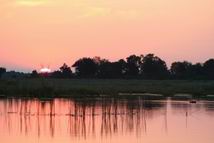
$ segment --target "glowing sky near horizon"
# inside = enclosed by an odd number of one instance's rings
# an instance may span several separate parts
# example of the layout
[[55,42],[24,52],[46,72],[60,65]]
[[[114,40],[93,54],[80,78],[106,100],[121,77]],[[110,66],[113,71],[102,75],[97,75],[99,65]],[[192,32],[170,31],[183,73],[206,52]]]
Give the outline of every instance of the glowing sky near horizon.
[[141,54],[154,53],[162,58],[169,63],[179,60],[188,60],[194,62],[203,62],[209,58],[214,58],[214,17],[213,0],[120,0],[0,0],[0,66],[4,66],[10,69],[18,69],[26,71],[30,71],[33,69],[39,69],[40,65],[49,66],[53,69],[57,68],[65,62],[71,66],[76,59],[86,56],[89,57],[100,56],[112,60],[116,60],[120,58],[124,58],[131,54]]

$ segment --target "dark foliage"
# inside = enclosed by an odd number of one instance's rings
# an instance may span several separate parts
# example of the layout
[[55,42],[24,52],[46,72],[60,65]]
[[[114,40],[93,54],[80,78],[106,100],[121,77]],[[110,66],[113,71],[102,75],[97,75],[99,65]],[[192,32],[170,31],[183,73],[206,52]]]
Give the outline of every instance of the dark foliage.
[[164,61],[158,57],[153,54],[149,54],[144,57],[143,57],[141,65],[141,74],[144,78],[151,79],[165,79],[167,78],[169,74],[165,61]]
[[34,78],[38,78],[39,76],[38,72],[35,70],[34,69],[30,75],[30,77]]
[[5,72],[6,74],[6,68],[0,67],[0,79],[1,77]]
[[140,72],[141,60],[141,56],[132,55],[126,58],[127,59],[126,68],[126,75],[130,76],[131,77],[138,76]]
[[[64,78],[71,78],[73,73],[72,72],[71,68],[66,64],[64,63],[62,67],[60,67],[61,77]],[[55,74],[56,74],[56,73],[55,72]]]
[[185,79],[189,78],[189,77],[191,74],[191,70],[192,64],[188,62],[184,61],[185,62],[176,62],[172,63],[171,68],[171,74],[173,78],[178,79]]
[[193,64],[189,62],[185,61],[183,62],[176,62],[172,63],[171,68],[171,77],[174,79],[211,79],[211,77],[209,77],[207,72],[210,70],[205,69],[205,64],[198,63],[194,64]]
[[211,59],[205,62],[203,67],[205,68],[203,69],[206,76],[206,78],[210,79],[214,79],[214,59]]
[[121,59],[122,60],[120,60],[116,62],[110,62],[107,60],[103,60],[99,63],[97,76],[100,78],[122,78],[124,76],[125,72],[126,63],[125,61]]
[[197,64],[192,65],[190,71],[189,78],[194,79],[205,79],[206,78],[204,72],[203,68],[203,64],[199,63],[195,63]]
[[21,79],[30,77],[31,76],[27,73],[12,71],[8,71],[4,73],[1,75],[2,80],[3,79]]
[[95,77],[98,70],[98,63],[96,63],[94,59],[88,58],[84,58],[80,59],[74,63],[72,67],[74,67],[76,72],[77,76],[82,77]]

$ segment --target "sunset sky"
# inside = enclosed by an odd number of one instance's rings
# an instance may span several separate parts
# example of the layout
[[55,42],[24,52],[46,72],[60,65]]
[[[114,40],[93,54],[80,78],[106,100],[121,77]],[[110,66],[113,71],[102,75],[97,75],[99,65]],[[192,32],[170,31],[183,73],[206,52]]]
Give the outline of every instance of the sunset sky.
[[49,66],[53,69],[57,68],[65,62],[70,65],[77,59],[85,56],[89,57],[100,56],[111,60],[115,60],[126,57],[131,54],[141,54],[154,53],[164,59],[169,64],[174,61],[183,60],[188,60],[194,62],[203,62],[209,58],[214,58],[214,0],[0,0],[0,66],[4,66],[11,70],[30,71],[34,69],[39,69],[42,65]]

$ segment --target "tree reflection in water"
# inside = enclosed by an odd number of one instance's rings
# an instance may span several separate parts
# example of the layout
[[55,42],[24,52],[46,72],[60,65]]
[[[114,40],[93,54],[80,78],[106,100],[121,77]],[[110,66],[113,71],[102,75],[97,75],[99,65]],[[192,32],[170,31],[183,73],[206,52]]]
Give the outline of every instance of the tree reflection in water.
[[160,116],[166,113],[166,103],[157,101],[145,101],[139,98],[133,99],[102,98],[94,99],[87,98],[89,99],[51,99],[47,100],[31,99],[5,99],[0,101],[0,106],[1,112],[0,121],[7,132],[12,133],[19,131],[20,134],[29,135],[33,134],[40,136],[47,136],[55,137],[56,134],[63,134],[65,133],[71,137],[78,137],[86,139],[92,137],[100,136],[103,137],[111,137],[112,135],[130,133],[134,132],[138,136],[147,131],[148,125],[147,121],[158,116]]

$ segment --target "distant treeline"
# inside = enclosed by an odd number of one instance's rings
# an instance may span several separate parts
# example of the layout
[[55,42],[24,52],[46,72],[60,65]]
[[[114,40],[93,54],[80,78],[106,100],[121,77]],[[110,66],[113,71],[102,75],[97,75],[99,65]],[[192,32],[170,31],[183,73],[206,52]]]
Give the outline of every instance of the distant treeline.
[[[179,62],[174,62],[170,67],[170,69],[168,69],[165,61],[158,57],[153,54],[148,54],[144,56],[140,55],[141,56],[133,55],[130,56],[125,59],[121,59],[117,61],[113,62],[109,61],[109,60],[98,57],[91,58],[85,57],[78,60],[74,63],[71,67],[66,64],[59,68],[60,69],[51,73],[41,74],[35,70],[27,77],[36,78],[42,77],[53,78],[103,78],[101,79],[109,78],[132,79],[130,78],[139,79],[202,79],[209,80],[214,79],[214,59],[210,59],[203,63],[199,63],[193,64],[187,61]],[[3,76],[6,72],[6,68],[0,68],[0,76]],[[74,68],[75,70],[74,72],[70,69]]]

